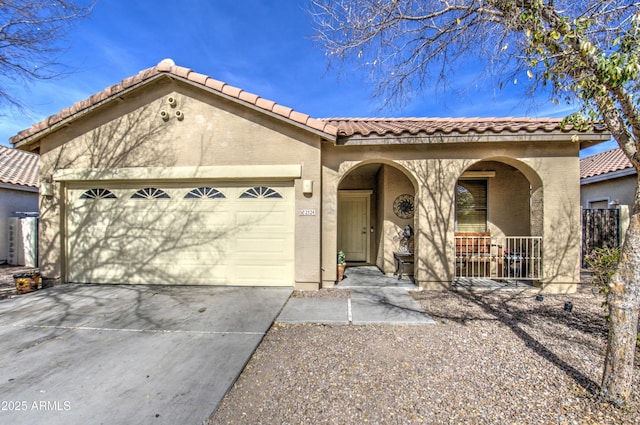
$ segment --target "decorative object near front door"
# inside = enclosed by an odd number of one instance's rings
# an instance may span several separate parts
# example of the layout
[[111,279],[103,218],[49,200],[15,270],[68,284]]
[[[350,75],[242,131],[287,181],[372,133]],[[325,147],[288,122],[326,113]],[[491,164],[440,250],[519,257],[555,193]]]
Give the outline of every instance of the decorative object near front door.
[[399,218],[406,219],[410,219],[414,217],[414,196],[409,194],[402,194],[397,197],[394,201],[393,208],[394,212]]

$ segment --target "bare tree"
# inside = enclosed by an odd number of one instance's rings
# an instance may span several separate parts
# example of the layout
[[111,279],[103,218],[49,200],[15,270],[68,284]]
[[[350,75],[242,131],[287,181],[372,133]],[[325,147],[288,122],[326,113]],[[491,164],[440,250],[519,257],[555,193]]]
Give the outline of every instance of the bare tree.
[[[566,123],[585,129],[598,121],[605,124],[636,169],[640,172],[640,116],[638,107],[640,67],[640,3],[626,0],[311,0],[310,12],[315,22],[316,38],[322,45],[331,61],[343,63],[354,62],[366,67],[377,86],[376,94],[386,101],[390,99],[402,100],[424,88],[425,83],[445,83],[454,76],[457,67],[474,59],[485,65],[484,72],[498,79],[522,75],[532,90],[547,90],[553,102],[579,101],[583,109],[567,118]],[[636,189],[635,199],[618,269],[611,282],[608,298],[610,329],[601,389],[604,395],[616,403],[624,404],[630,395],[637,332],[640,291],[640,191]]]
[[83,6],[78,2],[65,0],[9,0],[0,2],[0,102],[14,106],[20,107],[24,106],[18,98],[11,94],[10,82],[26,83],[33,80],[53,78],[59,76],[64,68],[56,60],[56,56],[62,51],[62,46],[58,43],[67,33],[75,22],[87,16],[93,8],[93,2]]

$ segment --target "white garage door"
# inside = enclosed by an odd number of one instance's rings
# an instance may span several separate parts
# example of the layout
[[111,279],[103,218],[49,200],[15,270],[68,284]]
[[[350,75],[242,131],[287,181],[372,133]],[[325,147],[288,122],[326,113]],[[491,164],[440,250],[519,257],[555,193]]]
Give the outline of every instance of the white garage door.
[[247,184],[147,184],[134,187],[122,185],[96,184],[89,187],[70,186],[67,192],[67,277],[69,282],[86,283],[179,284],[191,285],[202,284],[268,286],[292,286],[294,282],[294,196],[293,185],[258,182]]

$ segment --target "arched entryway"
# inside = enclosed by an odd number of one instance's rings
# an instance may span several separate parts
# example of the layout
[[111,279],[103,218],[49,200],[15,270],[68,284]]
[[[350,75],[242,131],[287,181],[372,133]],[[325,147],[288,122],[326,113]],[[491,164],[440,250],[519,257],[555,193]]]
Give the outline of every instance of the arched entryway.
[[473,280],[477,283],[483,280],[509,282],[515,284],[532,284],[541,280],[541,274],[543,214],[542,181],[535,171],[521,162],[510,158],[494,158],[480,161],[468,167],[457,180],[455,191],[455,226],[456,250],[455,254],[456,280],[464,279]]
[[[366,265],[376,266],[385,274],[392,275],[397,268],[393,253],[413,249],[414,243],[413,237],[409,238],[405,237],[405,231],[416,228],[415,217],[415,185],[409,172],[397,164],[383,160],[363,162],[349,169],[341,178],[338,187],[337,249],[345,252],[348,266]],[[412,268],[408,267],[405,272],[412,273]]]

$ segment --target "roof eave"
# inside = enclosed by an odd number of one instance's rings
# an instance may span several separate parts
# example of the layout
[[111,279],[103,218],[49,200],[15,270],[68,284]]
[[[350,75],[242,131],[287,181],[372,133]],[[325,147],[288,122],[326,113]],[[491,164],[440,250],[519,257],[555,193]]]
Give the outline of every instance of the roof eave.
[[580,182],[581,185],[585,185],[600,182],[614,179],[623,177],[630,176],[637,174],[635,168],[631,167],[623,169],[597,175],[586,177],[581,179]]
[[0,182],[0,189],[6,189],[19,191],[32,192],[39,192],[39,188],[34,186],[18,184],[16,183]]
[[563,131],[559,130],[554,132],[525,132],[477,133],[473,132],[463,133],[443,133],[428,134],[423,132],[416,134],[408,133],[400,135],[395,134],[368,136],[356,134],[349,136],[344,135],[338,136],[337,145],[347,146],[403,145],[408,144],[462,143],[484,143],[546,141],[551,142],[572,142],[574,135],[579,136],[580,149],[584,143],[589,146],[610,140],[610,135],[606,133],[593,133],[587,134],[574,131]]
[[[15,141],[20,135],[20,133],[9,140],[17,150],[31,145],[50,134],[70,125],[75,121],[104,106],[117,100],[121,100],[130,93],[150,83],[170,76],[166,74],[159,73],[136,83],[116,93],[94,103],[92,103],[86,107],[50,125],[45,126],[42,130]],[[52,116],[44,121],[51,119]]]
[[[208,92],[272,117],[317,135],[324,140],[336,141],[337,128],[329,124],[270,101],[234,88],[221,81],[222,87],[218,89],[208,86],[207,81],[210,77],[194,73],[194,80],[187,77],[193,72],[185,68],[169,66],[168,68],[161,63],[156,67],[142,71],[137,75],[143,78],[132,84],[130,83],[136,76],[127,79],[71,106],[73,108],[86,102],[87,106],[61,119],[49,124],[52,120],[56,120],[58,114],[65,114],[68,109],[64,109],[57,114],[50,116],[36,125],[42,127],[41,130],[33,132],[22,137],[20,132],[9,140],[15,148],[26,150],[35,148],[35,144],[41,139],[54,132],[73,123],[73,122],[107,104],[124,97],[129,93],[160,79],[165,78],[175,81],[180,81],[189,85]],[[236,90],[243,94],[245,98],[258,99],[267,105],[271,105],[274,109],[279,108],[281,112],[287,112],[288,116],[265,108],[236,96],[225,93],[225,88],[232,91]],[[99,98],[108,90],[112,90],[115,93]],[[122,87],[125,82],[130,85]],[[296,116],[298,120],[291,118],[291,116]],[[29,129],[23,131],[29,132]]]

